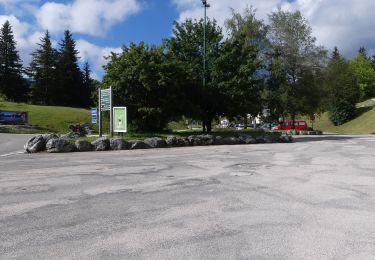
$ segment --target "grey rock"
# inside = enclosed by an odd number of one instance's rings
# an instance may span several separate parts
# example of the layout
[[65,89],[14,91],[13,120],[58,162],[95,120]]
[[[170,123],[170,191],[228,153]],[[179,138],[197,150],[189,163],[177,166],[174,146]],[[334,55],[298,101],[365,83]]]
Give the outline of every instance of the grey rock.
[[94,145],[93,146],[93,150],[96,151],[104,151],[109,150],[110,146],[110,142],[108,138],[102,137],[103,138],[99,138],[90,144]]
[[173,136],[168,136],[166,140],[167,145],[171,147],[176,147],[177,145],[177,137]]
[[61,153],[74,152],[75,150],[75,146],[65,139],[61,138],[53,138],[55,139],[51,139],[47,142],[46,147],[47,152],[52,153]]
[[72,139],[84,137],[79,133],[77,132],[70,132],[66,134],[61,136],[61,138],[68,139]]
[[192,136],[188,136],[187,139],[189,141],[189,145],[194,146],[198,146],[203,145],[203,141],[201,136],[195,135],[190,135]]
[[224,138],[220,136],[216,136],[214,141],[214,145],[224,145],[225,143],[225,142]]
[[215,142],[215,137],[213,135],[205,134],[207,135],[203,135],[197,136],[201,139],[202,145],[213,145]]
[[46,144],[49,140],[58,138],[60,137],[56,134],[54,133],[50,133],[48,134],[44,134],[42,135],[44,140],[45,140]]
[[46,143],[44,137],[43,139],[43,135],[38,135],[29,139],[25,145],[24,144],[24,149],[29,153],[37,153],[43,151],[45,151],[46,147]]
[[241,144],[241,140],[237,137],[227,137],[223,138],[223,140],[224,144],[229,145],[234,145]]
[[146,149],[150,148],[145,142],[138,140],[132,140],[128,142],[131,144],[131,148],[129,149]]
[[127,150],[131,148],[131,144],[123,139],[121,138],[114,138],[110,140],[110,149],[113,150]]
[[238,137],[242,143],[247,144],[255,144],[257,143],[256,139],[249,135],[245,134],[239,134]]
[[163,148],[167,147],[167,143],[164,139],[156,137],[152,138],[148,138],[144,140],[145,144],[146,144],[151,148]]
[[264,138],[264,136],[258,136],[254,139],[256,139],[257,143],[265,143],[266,141]]
[[263,136],[263,139],[265,143],[274,143],[275,142],[273,137],[268,135],[264,135],[266,136]]
[[284,143],[288,143],[293,142],[293,137],[290,135],[283,135],[280,137],[280,141]]
[[78,151],[83,152],[92,151],[93,149],[93,147],[91,143],[85,140],[78,140],[75,142],[75,146]]

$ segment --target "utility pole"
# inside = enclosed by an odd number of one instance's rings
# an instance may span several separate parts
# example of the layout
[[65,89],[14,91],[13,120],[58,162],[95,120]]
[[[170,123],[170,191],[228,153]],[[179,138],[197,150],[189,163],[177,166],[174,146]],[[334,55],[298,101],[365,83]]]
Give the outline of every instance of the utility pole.
[[207,0],[202,0],[202,2],[204,9],[204,24],[203,33],[204,31],[203,40],[203,87],[207,86],[206,85],[206,30],[207,18],[206,11],[210,6],[207,2]]

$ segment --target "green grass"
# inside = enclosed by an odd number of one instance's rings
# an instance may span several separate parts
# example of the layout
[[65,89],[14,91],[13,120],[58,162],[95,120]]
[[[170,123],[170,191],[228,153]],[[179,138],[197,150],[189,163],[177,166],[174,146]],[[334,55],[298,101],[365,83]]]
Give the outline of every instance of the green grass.
[[314,123],[314,128],[327,132],[342,134],[375,134],[375,101],[371,100],[367,100],[358,104],[357,105],[357,116],[352,120],[340,126],[334,126],[330,120],[328,113],[324,113],[319,117],[317,119],[315,125]]
[[0,110],[15,111],[24,111],[29,113],[29,124],[35,129],[29,130],[1,130],[4,132],[9,131],[14,133],[47,132],[65,133],[69,131],[68,127],[70,124],[77,123],[91,122],[91,117],[90,110],[84,109],[65,107],[47,106],[31,105],[23,103],[16,103],[10,102],[0,101]]

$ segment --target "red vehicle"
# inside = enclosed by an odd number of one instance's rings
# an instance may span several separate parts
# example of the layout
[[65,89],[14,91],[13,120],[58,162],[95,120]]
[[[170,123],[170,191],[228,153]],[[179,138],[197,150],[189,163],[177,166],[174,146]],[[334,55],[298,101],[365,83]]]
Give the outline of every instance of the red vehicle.
[[[292,126],[292,122],[291,120],[287,120],[284,124],[278,125],[274,127],[273,126],[273,130],[293,130]],[[308,126],[305,120],[295,120],[295,130],[307,130],[308,128]]]

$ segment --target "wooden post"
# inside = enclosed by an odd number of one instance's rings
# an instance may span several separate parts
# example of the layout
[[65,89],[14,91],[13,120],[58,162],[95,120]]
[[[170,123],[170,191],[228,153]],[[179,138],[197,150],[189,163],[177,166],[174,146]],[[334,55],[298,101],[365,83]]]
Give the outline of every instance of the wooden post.
[[110,86],[110,136],[113,137],[114,130],[113,121],[113,102],[112,98],[113,100],[112,91],[112,86]]

